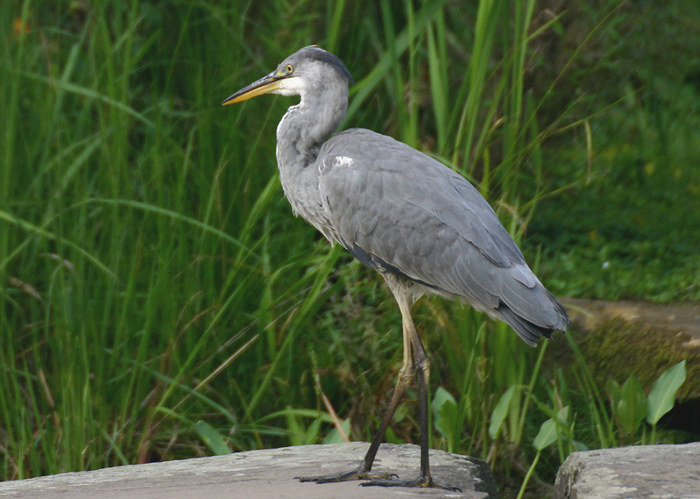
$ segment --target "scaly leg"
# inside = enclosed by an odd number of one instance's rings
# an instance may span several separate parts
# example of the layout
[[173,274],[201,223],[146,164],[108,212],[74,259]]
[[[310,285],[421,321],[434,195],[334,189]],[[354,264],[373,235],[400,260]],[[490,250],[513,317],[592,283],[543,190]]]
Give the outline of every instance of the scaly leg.
[[404,334],[404,351],[409,344],[410,355],[413,361],[413,370],[417,379],[421,455],[420,456],[420,475],[417,479],[405,480],[375,480],[361,485],[380,486],[398,486],[441,487],[434,484],[430,475],[429,460],[429,448],[428,441],[429,437],[428,422],[428,396],[429,362],[427,355],[416,329],[410,312],[411,302],[410,296],[391,287],[401,312]]
[[430,473],[429,460],[428,396],[429,376],[430,365],[427,355],[413,322],[410,310],[414,296],[406,292],[404,287],[394,285],[388,280],[401,312],[404,334],[404,353],[406,353],[406,343],[410,344],[410,356],[413,360],[413,367],[417,380],[420,435],[420,475],[416,479],[404,480],[373,480],[361,485],[366,486],[376,486],[429,487],[460,491],[460,489],[453,487],[447,487],[437,484],[433,481]]
[[[431,487],[453,490],[460,490],[435,484],[431,478],[429,464],[428,393],[429,361],[412,319],[410,311],[415,295],[405,281],[390,275],[384,275],[386,280],[396,300],[402,315],[403,349],[403,361],[395,389],[388,407],[380,425],[373,438],[370,447],[358,469],[344,473],[315,477],[298,477],[302,481],[313,481],[317,483],[324,483],[358,479],[367,479],[371,481],[361,484],[365,486],[378,486]],[[385,433],[401,400],[410,380],[415,374],[417,378],[419,412],[421,461],[419,478],[409,480],[390,479],[392,474],[379,475],[370,473],[376,455]]]
[[301,481],[313,481],[317,483],[325,483],[359,479],[387,479],[391,476],[387,474],[370,474],[371,469],[378,450],[387,429],[411,379],[415,373],[410,334],[403,324],[403,361],[392,397],[383,417],[380,425],[374,435],[370,446],[359,468],[343,473],[311,477],[296,477]]

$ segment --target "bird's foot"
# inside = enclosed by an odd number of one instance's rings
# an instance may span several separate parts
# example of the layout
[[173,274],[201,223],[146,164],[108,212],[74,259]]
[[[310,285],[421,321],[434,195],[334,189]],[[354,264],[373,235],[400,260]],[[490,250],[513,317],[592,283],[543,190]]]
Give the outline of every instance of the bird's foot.
[[361,468],[349,472],[327,475],[307,477],[294,477],[302,482],[329,483],[354,480],[366,480],[391,481],[392,476],[397,477],[397,475],[386,473],[372,473]]
[[409,480],[387,479],[373,479],[360,485],[365,486],[399,487],[413,487],[434,488],[458,492],[462,492],[462,490],[456,487],[443,486],[434,482],[432,478],[418,477],[419,478]]

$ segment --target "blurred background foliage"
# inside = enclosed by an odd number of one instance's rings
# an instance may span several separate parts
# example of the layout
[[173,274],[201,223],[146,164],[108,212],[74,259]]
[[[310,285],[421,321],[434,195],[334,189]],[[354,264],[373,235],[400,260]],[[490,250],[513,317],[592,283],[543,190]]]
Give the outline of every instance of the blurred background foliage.
[[[697,165],[700,123],[700,6],[692,1],[598,0],[584,4],[568,1],[291,1],[251,2],[130,0],[124,1],[24,1],[0,3],[0,378],[0,478],[7,479],[256,448],[339,440],[343,430],[354,439],[368,439],[388,398],[400,363],[400,316],[378,277],[320,238],[311,227],[292,217],[275,173],[275,126],[291,99],[269,97],[229,109],[219,108],[222,98],[269,71],[289,53],[314,42],[342,57],[356,80],[345,125],[365,127],[389,134],[441,159],[477,183],[554,294],[602,299],[693,300],[700,298],[700,174]],[[581,358],[565,369],[541,367],[547,348],[527,349],[509,329],[457,304],[432,299],[416,306],[417,319],[434,362],[434,445],[488,459],[507,494],[528,484],[535,495],[546,488],[561,461],[574,449],[648,441],[644,428],[625,434]],[[416,441],[415,403],[408,401],[398,413],[386,439],[397,442]],[[557,428],[554,442],[531,444],[544,423]]]

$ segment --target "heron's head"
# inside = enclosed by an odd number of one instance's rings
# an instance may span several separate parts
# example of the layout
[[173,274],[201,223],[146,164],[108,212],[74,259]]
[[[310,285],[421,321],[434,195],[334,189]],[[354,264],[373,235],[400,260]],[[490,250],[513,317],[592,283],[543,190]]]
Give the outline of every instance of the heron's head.
[[339,58],[315,45],[310,45],[299,50],[282,61],[274,71],[238,91],[223,101],[221,105],[228,105],[244,101],[264,94],[271,93],[289,96],[294,95],[300,95],[303,99],[306,94],[321,94],[329,91],[344,93],[346,99],[348,85],[353,82],[351,75],[343,63]]

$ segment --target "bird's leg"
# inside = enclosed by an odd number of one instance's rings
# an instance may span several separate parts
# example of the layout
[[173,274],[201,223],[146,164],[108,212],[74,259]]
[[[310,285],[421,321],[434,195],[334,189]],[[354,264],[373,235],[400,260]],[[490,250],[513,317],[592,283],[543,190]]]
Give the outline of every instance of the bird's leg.
[[[375,433],[369,448],[359,468],[345,473],[313,477],[296,477],[301,481],[313,481],[317,483],[326,483],[358,479],[371,480],[361,485],[384,486],[431,487],[455,490],[454,488],[434,484],[430,474],[429,460],[428,395],[429,360],[413,322],[410,311],[414,295],[407,291],[405,284],[393,277],[384,276],[396,300],[402,315],[403,349],[403,361],[392,397],[379,427]],[[411,379],[415,375],[417,380],[419,411],[421,460],[420,475],[417,479],[404,480],[392,479],[390,473],[372,474],[371,469],[378,450],[387,429]]]
[[428,416],[428,398],[429,376],[430,367],[428,357],[417,333],[414,327],[414,347],[416,351],[415,358],[415,364],[418,394],[420,436],[421,462],[419,481],[428,486],[432,484],[429,465],[429,439]]
[[451,490],[460,490],[453,487],[446,487],[435,483],[431,478],[429,463],[429,438],[428,415],[428,403],[429,359],[418,334],[412,319],[410,311],[411,301],[405,294],[394,292],[397,301],[402,314],[402,319],[404,331],[404,354],[406,354],[406,345],[409,345],[413,368],[417,381],[420,436],[420,474],[418,478],[406,480],[374,480],[361,484],[365,486],[391,486],[414,487],[430,487]]
[[378,450],[387,429],[411,379],[415,373],[415,364],[413,358],[413,349],[409,333],[404,322],[402,329],[403,333],[403,361],[392,397],[383,417],[379,427],[375,433],[369,448],[360,466],[356,469],[348,472],[330,475],[311,477],[296,477],[301,481],[313,481],[317,483],[325,483],[361,479],[382,479],[386,481],[390,478],[391,474],[370,474],[371,469]]
[[370,471],[377,452],[389,425],[411,379],[415,373],[415,364],[413,358],[413,351],[410,339],[410,334],[407,330],[404,323],[402,326],[403,336],[403,359],[402,366],[399,372],[396,386],[390,402],[386,410],[379,427],[376,431],[372,440],[370,447],[363,460],[361,468],[365,471]]

